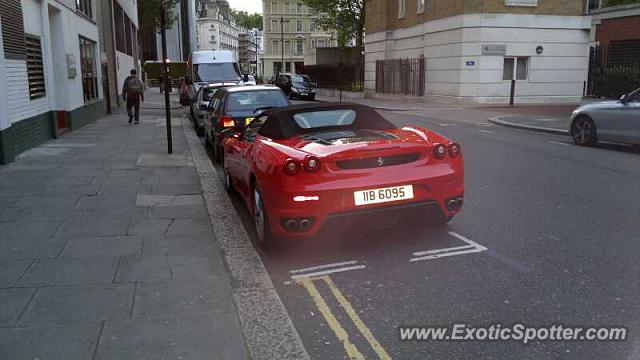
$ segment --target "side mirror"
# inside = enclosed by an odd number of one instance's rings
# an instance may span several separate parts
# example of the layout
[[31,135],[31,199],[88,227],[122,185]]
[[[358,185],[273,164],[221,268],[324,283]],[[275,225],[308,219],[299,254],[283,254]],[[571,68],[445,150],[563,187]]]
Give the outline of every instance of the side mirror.
[[624,104],[626,104],[628,99],[628,94],[624,94],[618,99]]

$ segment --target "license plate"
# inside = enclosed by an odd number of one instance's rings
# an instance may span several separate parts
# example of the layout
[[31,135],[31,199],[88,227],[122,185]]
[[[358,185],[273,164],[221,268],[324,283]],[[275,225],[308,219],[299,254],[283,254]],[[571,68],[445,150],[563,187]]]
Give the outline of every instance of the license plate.
[[245,125],[249,125],[255,118],[253,117],[249,117],[251,118],[246,118],[245,121]]
[[413,199],[414,197],[412,185],[403,185],[405,186],[400,186],[376,189],[357,191],[354,192],[355,205],[357,206],[380,203],[391,202],[409,199]]
[[309,94],[305,93],[301,93],[301,96],[306,96]]

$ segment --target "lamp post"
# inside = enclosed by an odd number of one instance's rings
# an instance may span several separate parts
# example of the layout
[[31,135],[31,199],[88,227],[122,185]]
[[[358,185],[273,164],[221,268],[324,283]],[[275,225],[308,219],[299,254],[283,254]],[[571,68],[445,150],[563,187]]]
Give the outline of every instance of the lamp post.
[[171,120],[171,114],[170,97],[169,92],[171,88],[170,75],[170,70],[168,65],[166,35],[166,14],[164,6],[161,6],[160,13],[161,11],[161,37],[163,61],[163,72],[165,104],[166,124],[168,154],[172,154],[172,143]]

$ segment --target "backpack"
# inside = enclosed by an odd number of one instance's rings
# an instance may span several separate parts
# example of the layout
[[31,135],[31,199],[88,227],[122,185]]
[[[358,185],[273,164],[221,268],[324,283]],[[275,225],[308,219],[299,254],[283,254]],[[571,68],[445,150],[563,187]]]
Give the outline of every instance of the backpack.
[[127,100],[133,101],[137,101],[139,100],[141,95],[144,91],[144,85],[140,79],[136,78],[132,78],[128,81],[127,86]]

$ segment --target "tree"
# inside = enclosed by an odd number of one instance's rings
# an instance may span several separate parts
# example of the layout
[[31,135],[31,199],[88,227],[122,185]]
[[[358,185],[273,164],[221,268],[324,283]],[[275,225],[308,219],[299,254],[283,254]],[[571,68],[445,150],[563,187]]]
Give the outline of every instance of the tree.
[[257,13],[251,14],[245,11],[232,10],[232,15],[236,23],[240,26],[248,29],[252,29],[256,28],[262,31],[263,27],[263,19],[262,15]]
[[357,46],[362,48],[365,22],[365,4],[364,0],[302,0],[312,11],[321,15],[316,20],[317,24],[327,30],[335,31],[339,45],[343,46],[355,37]]
[[140,30],[155,33],[159,32],[161,23],[161,9],[164,5],[166,17],[166,27],[167,29],[171,28],[176,20],[176,15],[174,11],[175,6],[179,0],[139,0],[138,5],[138,13]]

